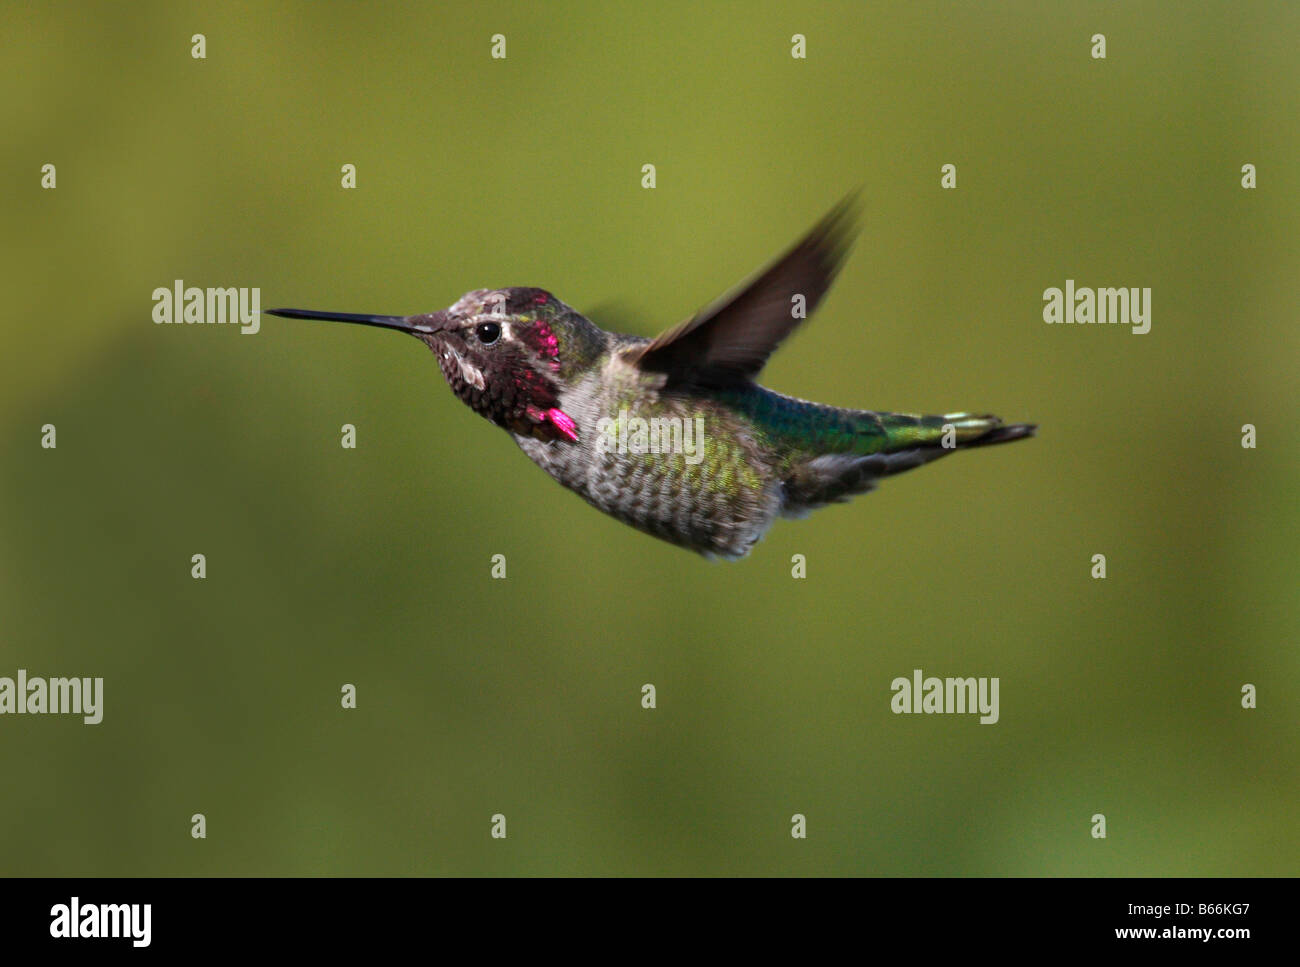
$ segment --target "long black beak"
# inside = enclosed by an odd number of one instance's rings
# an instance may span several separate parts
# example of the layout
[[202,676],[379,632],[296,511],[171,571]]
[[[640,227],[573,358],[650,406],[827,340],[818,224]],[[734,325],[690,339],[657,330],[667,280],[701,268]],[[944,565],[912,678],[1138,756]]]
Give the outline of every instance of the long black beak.
[[386,328],[417,335],[428,334],[438,331],[437,314],[409,317],[328,312],[287,308],[265,310],[268,314],[288,318],[337,321]]

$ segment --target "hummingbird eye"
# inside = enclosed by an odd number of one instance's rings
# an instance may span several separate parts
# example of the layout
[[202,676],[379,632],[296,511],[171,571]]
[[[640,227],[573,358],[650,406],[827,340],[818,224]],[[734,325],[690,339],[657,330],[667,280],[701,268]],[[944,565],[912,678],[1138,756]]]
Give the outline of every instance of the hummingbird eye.
[[487,322],[478,324],[475,328],[476,336],[483,345],[491,345],[499,340],[501,333],[501,329],[500,325],[496,323]]

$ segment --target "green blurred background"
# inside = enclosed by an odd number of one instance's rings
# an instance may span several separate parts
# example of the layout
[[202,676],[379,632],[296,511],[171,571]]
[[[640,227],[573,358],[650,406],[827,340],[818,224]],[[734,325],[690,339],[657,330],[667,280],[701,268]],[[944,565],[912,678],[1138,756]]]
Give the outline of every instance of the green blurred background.
[[[1300,9],[1294,3],[606,5],[7,3],[2,7],[5,373],[0,383],[0,674],[104,676],[104,722],[33,715],[0,718],[0,874],[1295,874],[1300,860],[1297,624],[1297,185]],[[799,523],[780,522],[745,562],[715,565],[607,519],[544,477],[509,440],[452,398],[426,349],[389,332],[268,318],[255,338],[224,326],[155,326],[150,317],[155,286],[261,286],[263,304],[400,314],[443,307],[474,286],[543,285],[580,309],[616,300],[649,336],[764,264],[856,184],[864,187],[864,232],[828,302],[764,373],[770,387],[829,403],[910,411],[985,410],[1042,424],[1038,440],[947,460]],[[1152,332],[1044,325],[1041,293],[1065,280],[1153,288]],[[1001,721],[891,714],[889,682],[912,671],[1001,678]],[[943,163],[958,165],[958,190],[939,189]],[[1239,708],[1244,682],[1259,686],[1259,709]],[[507,555],[508,580],[489,579],[491,555]],[[358,685],[357,710],[339,708],[342,683]],[[358,426],[357,450],[339,447],[340,424]],[[508,840],[489,838],[492,814],[508,816]],[[43,163],[57,164],[58,189],[38,187]],[[488,57],[492,34],[507,35],[507,60]],[[1258,450],[1240,447],[1242,424],[1258,425]],[[1094,552],[1108,556],[1107,580],[1089,578]],[[640,188],[641,164],[657,165],[658,188]],[[57,425],[57,450],[39,447],[42,424]],[[790,838],[794,812],[807,815],[808,840]],[[1258,189],[1239,186],[1243,163],[1258,166]],[[208,579],[190,578],[192,554],[207,555]],[[793,33],[807,35],[808,59],[790,58]],[[808,579],[791,580],[794,553],[808,556]],[[358,188],[340,188],[342,164],[357,165]],[[658,709],[639,707],[645,682],[657,685]],[[1095,32],[1107,35],[1107,60],[1089,57]],[[207,815],[208,839],[189,836],[195,812]],[[202,32],[208,58],[190,58],[190,35]]]

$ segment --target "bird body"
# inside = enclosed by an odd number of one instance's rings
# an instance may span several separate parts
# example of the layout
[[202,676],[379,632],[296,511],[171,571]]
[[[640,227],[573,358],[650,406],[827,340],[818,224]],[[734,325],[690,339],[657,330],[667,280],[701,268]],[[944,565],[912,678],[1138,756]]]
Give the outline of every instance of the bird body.
[[511,434],[525,454],[556,480],[600,510],[644,532],[712,557],[733,559],[745,556],[779,516],[796,517],[871,489],[879,478],[916,467],[959,449],[1011,441],[1032,435],[1033,425],[1002,423],[997,417],[964,413],[924,416],[839,408],[783,396],[754,381],[766,358],[820,301],[845,256],[851,207],[844,202],[758,278],[654,340],[605,331],[545,290],[528,287],[472,290],[446,310],[411,317],[367,316],[299,310],[271,310],[275,315],[356,322],[409,332],[435,352],[444,377],[461,401]]

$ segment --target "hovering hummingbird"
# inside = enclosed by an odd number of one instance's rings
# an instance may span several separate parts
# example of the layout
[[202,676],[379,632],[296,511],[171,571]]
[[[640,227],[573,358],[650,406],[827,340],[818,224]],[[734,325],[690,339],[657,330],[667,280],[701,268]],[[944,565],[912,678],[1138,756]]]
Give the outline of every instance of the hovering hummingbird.
[[754,382],[768,357],[822,300],[843,261],[853,234],[852,201],[846,198],[763,273],[655,339],[607,332],[542,288],[474,289],[445,310],[405,317],[278,309],[272,315],[374,325],[412,334],[432,350],[452,391],[470,408],[510,433],[522,450],[547,473],[600,510],[647,533],[711,557],[744,557],[778,517],[797,517],[872,489],[879,478],[912,469],[959,449],[1009,442],[1033,435],[1034,424],[1004,424],[997,416],[959,413],[926,416],[839,408],[780,395]]

